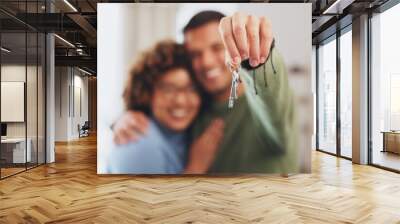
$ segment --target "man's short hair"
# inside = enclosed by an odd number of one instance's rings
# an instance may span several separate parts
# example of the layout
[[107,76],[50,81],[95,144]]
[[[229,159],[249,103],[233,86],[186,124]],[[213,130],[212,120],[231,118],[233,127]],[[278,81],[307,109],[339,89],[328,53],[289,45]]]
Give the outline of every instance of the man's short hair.
[[182,33],[186,33],[186,32],[204,25],[211,22],[218,22],[225,16],[223,13],[216,11],[210,10],[206,10],[208,11],[202,11],[198,13],[192,17],[184,28]]

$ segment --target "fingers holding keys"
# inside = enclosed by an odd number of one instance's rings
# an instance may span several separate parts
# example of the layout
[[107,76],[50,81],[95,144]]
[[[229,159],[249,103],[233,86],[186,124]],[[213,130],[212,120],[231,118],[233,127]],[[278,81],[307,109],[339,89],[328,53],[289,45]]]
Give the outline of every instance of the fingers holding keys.
[[251,66],[255,67],[262,63],[264,63],[268,57],[273,38],[271,24],[266,17],[259,17],[251,15],[247,15],[242,13],[235,13],[234,15],[222,18],[220,22],[219,30],[228,56],[227,60],[236,65],[244,60],[249,59]]
[[241,58],[238,49],[237,49],[235,40],[233,34],[232,25],[232,21],[230,17],[225,17],[221,19],[219,28],[221,36],[222,36],[223,43],[227,52],[228,52],[228,56],[229,56],[227,60],[231,62],[232,64],[236,65],[240,64],[241,60]]
[[232,27],[234,39],[241,57],[241,60],[245,60],[248,59],[249,55],[248,39],[246,29],[247,16],[241,13],[236,12],[232,18]]
[[251,66],[255,67],[258,66],[260,59],[260,34],[259,29],[260,31],[259,23],[259,19],[254,16],[249,16],[247,21],[246,28],[247,33],[249,41],[249,45],[250,57],[249,61]]
[[269,20],[265,17],[261,17],[260,20],[260,63],[265,63],[266,59],[267,59],[270,52],[271,46],[273,41],[273,37],[271,24]]

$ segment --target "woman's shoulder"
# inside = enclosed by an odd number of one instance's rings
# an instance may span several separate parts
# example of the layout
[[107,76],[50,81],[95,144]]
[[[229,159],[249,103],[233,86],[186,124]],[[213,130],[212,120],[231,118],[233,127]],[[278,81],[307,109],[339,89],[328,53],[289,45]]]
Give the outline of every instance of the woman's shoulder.
[[143,142],[148,144],[152,144],[161,143],[164,141],[164,137],[162,131],[161,131],[159,126],[156,121],[152,118],[150,118],[149,121],[149,125],[146,133],[142,135],[138,142]]
[[159,134],[153,122],[149,122],[149,127],[147,133],[140,137],[138,140],[129,142],[127,144],[117,145],[110,151],[108,158],[108,167],[110,173],[132,173],[136,174],[149,173],[159,173],[163,171],[165,164],[164,160],[164,156],[161,150],[163,143],[158,139]]
[[108,156],[109,164],[109,169],[111,173],[178,173],[182,170],[182,161],[175,155],[179,145],[169,142],[168,137],[154,120],[150,120],[147,132],[136,141],[133,141],[123,145],[119,145],[112,149],[109,158]]

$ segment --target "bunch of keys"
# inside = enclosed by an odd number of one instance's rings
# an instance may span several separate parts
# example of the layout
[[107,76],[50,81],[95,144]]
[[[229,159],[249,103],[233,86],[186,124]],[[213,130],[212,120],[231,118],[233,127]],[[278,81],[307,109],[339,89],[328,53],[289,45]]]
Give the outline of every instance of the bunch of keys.
[[[236,99],[238,99],[237,89],[239,84],[241,81],[239,74],[239,70],[240,71],[242,66],[247,70],[252,70],[253,75],[254,93],[257,94],[256,79],[256,75],[255,68],[256,68],[262,65],[260,63],[260,65],[256,67],[252,67],[250,64],[248,59],[235,66],[232,62],[227,62],[228,67],[232,73],[232,79],[230,95],[228,104],[228,108],[232,108]],[[270,53],[267,58],[267,61],[269,58],[271,54],[272,56],[272,50],[274,49],[275,45],[275,39],[273,39],[271,45],[270,49]],[[264,71],[264,77],[265,87],[268,87],[266,74],[265,70],[265,66],[263,67]],[[271,64],[274,74],[278,73],[277,72],[275,68],[271,56],[271,61],[270,59]]]
[[239,74],[240,68],[241,68],[240,65],[236,67],[230,64],[228,64],[228,68],[229,66],[231,73],[232,71],[232,78],[230,95],[228,104],[228,108],[232,108],[234,104],[234,101],[238,98],[237,89],[240,82],[241,82]]

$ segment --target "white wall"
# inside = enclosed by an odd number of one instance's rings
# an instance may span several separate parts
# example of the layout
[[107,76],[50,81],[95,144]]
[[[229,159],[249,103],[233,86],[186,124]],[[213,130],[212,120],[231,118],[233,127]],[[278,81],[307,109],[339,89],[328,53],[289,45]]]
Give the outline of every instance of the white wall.
[[[55,122],[55,141],[67,141],[79,138],[78,128],[78,124],[83,125],[88,119],[88,77],[75,68],[69,67],[56,67],[55,72]],[[79,108],[80,104],[81,106],[81,114]]]
[[239,4],[214,3],[210,3],[206,4],[202,3],[186,3],[184,4],[176,4],[178,8],[175,18],[176,22],[176,28],[175,33],[176,41],[180,43],[183,43],[184,39],[183,30],[184,27],[192,16],[202,11],[207,10],[214,10],[222,13],[226,15],[230,15],[234,13],[238,10]]
[[[98,127],[97,132],[98,152],[104,152],[97,155],[98,164],[105,164],[106,154],[109,148],[113,146],[112,137],[111,125],[123,111],[122,93],[128,68],[133,61],[137,52],[145,49],[161,38],[175,38],[175,26],[176,4],[100,4],[98,6],[98,34],[97,38],[98,46],[98,56],[97,61],[98,77],[97,108],[98,118],[97,123]],[[98,166],[98,173],[103,173],[100,166]],[[161,29],[148,29],[156,26]]]
[[68,71],[68,67],[56,67],[55,70],[55,108],[55,141],[66,141],[68,138],[67,122],[68,112],[68,101],[69,97],[68,94],[69,76],[67,75]]
[[[79,134],[77,128],[78,124],[83,125],[85,121],[88,121],[88,76],[84,76],[84,73],[81,72],[75,69],[74,82],[73,84],[76,90],[72,93],[76,95],[72,97],[76,98],[75,99],[75,110],[74,117],[72,124],[72,130],[71,135],[75,138],[77,138]],[[81,89],[80,90],[80,95],[81,95],[80,99],[77,96],[77,88]],[[79,105],[78,100],[80,100],[81,110],[81,112],[80,113],[79,109],[77,105]]]

